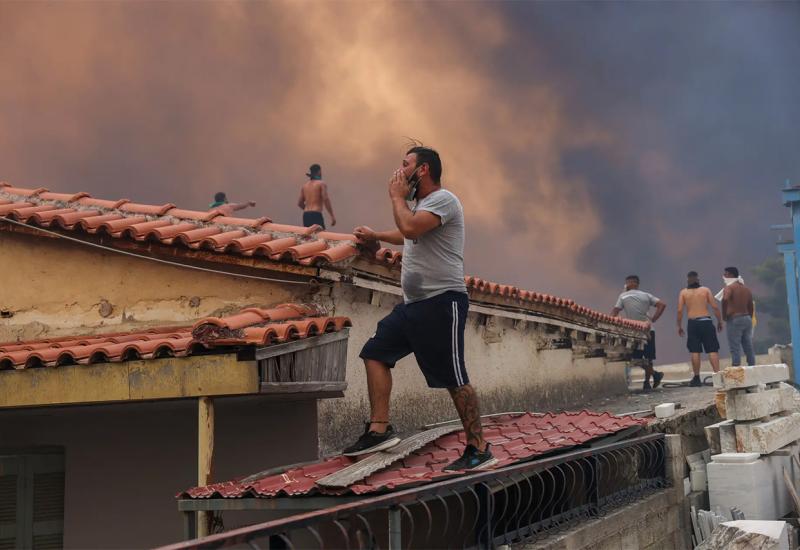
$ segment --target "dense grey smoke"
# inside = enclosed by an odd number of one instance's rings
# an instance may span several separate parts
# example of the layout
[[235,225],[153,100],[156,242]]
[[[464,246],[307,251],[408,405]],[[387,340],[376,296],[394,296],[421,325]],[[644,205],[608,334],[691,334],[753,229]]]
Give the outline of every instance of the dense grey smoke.
[[[0,177],[16,184],[204,208],[216,191],[226,191],[232,200],[257,200],[259,214],[284,222],[300,222],[294,199],[309,163],[319,162],[328,180],[342,231],[362,223],[385,227],[391,222],[385,182],[402,154],[405,135],[418,138],[442,151],[445,183],[463,198],[469,223],[467,266],[471,273],[533,289],[566,295],[608,311],[626,274],[632,271],[673,306],[685,272],[695,268],[715,289],[723,264],[753,265],[774,251],[768,225],[785,219],[778,192],[785,178],[800,179],[799,101],[800,3],[581,3],[409,3],[317,2],[221,3],[151,2],[17,3],[0,3],[4,32],[0,55]],[[676,336],[660,347],[669,358],[683,356]]]

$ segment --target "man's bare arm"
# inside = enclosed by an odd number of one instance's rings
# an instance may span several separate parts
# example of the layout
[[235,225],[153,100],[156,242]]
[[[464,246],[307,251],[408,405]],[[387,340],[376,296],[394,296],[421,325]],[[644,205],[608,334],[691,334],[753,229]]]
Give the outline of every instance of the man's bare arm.
[[333,212],[332,205],[328,193],[327,189],[327,185],[323,182],[321,185],[323,203],[329,214],[331,218],[331,225],[334,226],[336,225],[336,218]]
[[727,304],[729,297],[729,291],[730,287],[726,287],[723,293],[723,297],[721,301],[721,311],[723,319],[727,319]]
[[242,210],[248,207],[253,207],[256,205],[255,201],[249,201],[246,203],[238,203],[231,205],[231,207],[233,211],[237,211]]
[[406,199],[410,190],[408,181],[402,170],[396,170],[389,182],[389,192],[396,226],[405,238],[413,240],[438,227],[441,223],[440,218],[434,214],[426,211],[412,212],[408,206]]
[[663,313],[666,308],[666,304],[662,301],[660,300],[655,304],[656,310],[652,318],[651,317],[651,322],[654,323],[658,320]]
[[622,309],[618,307],[614,307],[613,309],[612,307],[611,316],[614,317],[619,317],[622,310]]
[[400,232],[405,238],[413,240],[438,227],[441,223],[440,218],[431,212],[425,211],[412,212],[409,208],[404,198],[393,198],[392,203],[393,211],[395,222]]
[[683,289],[679,295],[678,307],[677,314],[677,325],[679,334],[681,337],[683,332],[682,325],[683,312],[685,305],[685,295]]
[[226,216],[230,216],[234,212],[251,206],[255,206],[255,201],[251,201],[247,203],[231,203],[225,204],[217,208]]
[[404,245],[404,238],[402,234],[399,230],[388,230],[390,231],[376,232],[377,240],[388,243],[398,245]]
[[297,205],[298,204],[299,209],[305,209],[305,205],[306,203],[304,193],[302,189],[301,188],[300,195]]
[[718,330],[721,331],[723,324],[723,318],[719,308],[717,305],[717,302],[714,298],[710,290],[707,290],[706,296],[707,302],[710,306],[714,314],[718,321]]
[[404,245],[404,238],[402,234],[399,230],[394,230],[379,232],[373,230],[366,226],[360,226],[355,228],[353,232],[356,237],[361,241],[367,242],[372,241],[378,241],[398,245]]

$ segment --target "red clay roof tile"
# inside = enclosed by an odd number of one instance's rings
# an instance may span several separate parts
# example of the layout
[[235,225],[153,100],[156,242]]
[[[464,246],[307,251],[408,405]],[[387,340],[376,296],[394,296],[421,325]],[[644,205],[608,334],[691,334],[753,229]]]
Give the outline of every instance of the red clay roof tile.
[[[179,494],[177,498],[213,498],[269,497],[320,494],[361,494],[391,490],[413,484],[425,483],[460,474],[442,471],[445,466],[459,457],[464,446],[464,433],[459,431],[441,437],[345,489],[331,489],[316,485],[316,480],[336,472],[354,463],[356,459],[338,456],[300,467],[291,467],[277,474],[257,476],[192,488]],[[492,445],[493,452],[499,460],[497,467],[503,467],[547,453],[566,449],[633,426],[646,425],[648,421],[628,416],[618,417],[610,414],[582,411],[573,413],[502,415],[484,420],[484,436]]]
[[[292,304],[285,304],[272,308],[249,308],[228,317],[199,319],[192,327],[154,327],[137,332],[84,336],[74,336],[45,340],[0,344],[0,370],[58,366],[72,364],[86,364],[189,355],[203,351],[222,349],[231,346],[264,346],[288,339],[305,338],[326,332],[335,332],[351,326],[349,318],[325,316],[315,309],[307,306]],[[209,326],[227,328],[223,338],[216,338],[216,332],[202,329]],[[265,337],[266,333],[273,334],[272,338]],[[281,322],[291,318],[292,322]]]
[[[115,238],[157,242],[170,246],[184,246],[195,250],[201,247],[216,253],[263,257],[276,261],[287,261],[309,266],[326,265],[342,266],[368,249],[358,245],[353,235],[323,231],[320,226],[305,227],[274,223],[267,217],[254,219],[223,216],[219,210],[195,211],[176,208],[174,204],[154,205],[134,203],[127,199],[115,200],[94,199],[83,193],[52,193],[45,189],[29,189],[13,187],[4,182],[0,189],[0,217],[12,218],[20,222],[67,230],[79,229],[91,233],[104,232]],[[473,277],[465,277],[466,285],[475,299],[477,293],[494,295],[512,302],[523,309],[535,309],[532,304],[547,304],[582,316],[592,323],[602,322],[643,332],[648,328],[644,323],[611,317],[576,304],[572,300],[533,292]],[[396,270],[401,265],[403,253],[387,248],[369,251],[373,260]]]
[[595,321],[601,321],[611,325],[625,327],[642,332],[648,331],[649,327],[647,323],[611,316],[577,304],[573,300],[519,289],[507,285],[503,285],[488,281],[472,276],[466,276],[465,281],[468,291],[475,297],[475,293],[492,295],[513,300],[523,307],[528,303],[542,303],[571,311]]

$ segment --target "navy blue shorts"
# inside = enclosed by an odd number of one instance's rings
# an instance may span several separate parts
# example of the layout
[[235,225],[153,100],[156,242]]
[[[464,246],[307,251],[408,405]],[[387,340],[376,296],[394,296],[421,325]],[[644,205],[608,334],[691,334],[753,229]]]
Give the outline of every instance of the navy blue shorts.
[[469,302],[468,296],[462,292],[449,291],[428,299],[408,304],[400,303],[384,318],[378,323],[375,335],[366,342],[360,354],[360,358],[380,361],[393,368],[397,361],[413,353],[429,387],[434,388],[455,388],[469,383],[464,360],[464,334]]
[[647,359],[651,361],[656,360],[655,332],[651,331],[648,341],[644,348],[640,350],[634,350],[632,354],[632,359]]
[[316,211],[303,211],[303,223],[304,227],[310,227],[313,225],[319,225],[325,230],[325,223],[324,218],[322,212]]
[[705,319],[689,319],[687,326],[687,348],[690,353],[714,353],[718,352],[720,347],[716,332],[716,328],[711,318]]

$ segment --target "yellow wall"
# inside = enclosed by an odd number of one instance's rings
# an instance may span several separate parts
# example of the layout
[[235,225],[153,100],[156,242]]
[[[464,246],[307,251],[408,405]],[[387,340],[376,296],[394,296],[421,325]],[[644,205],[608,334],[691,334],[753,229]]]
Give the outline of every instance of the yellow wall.
[[[286,301],[317,302],[333,314],[350,316],[354,325],[350,333],[347,370],[348,388],[343,399],[322,400],[320,410],[320,439],[323,453],[339,449],[363,429],[361,423],[368,415],[366,380],[359,352],[365,341],[373,334],[378,321],[400,300],[397,296],[342,284],[318,289],[309,285],[287,285],[198,272],[99,251],[73,243],[0,232],[0,265],[8,266],[0,292],[0,309],[13,312],[12,318],[0,319],[0,341],[80,333],[126,330],[147,325],[187,323],[203,316],[225,314],[250,305],[267,306]],[[482,410],[487,413],[514,410],[545,411],[563,407],[578,408],[584,401],[626,391],[624,365],[600,358],[586,359],[574,356],[571,350],[537,350],[537,342],[544,328],[530,325],[519,327],[511,319],[494,317],[490,338],[479,314],[470,313],[465,336],[467,369],[482,399]],[[396,365],[391,417],[398,428],[405,429],[457,417],[446,391],[428,389],[411,356]],[[113,304],[113,314],[105,319],[100,315],[101,299]],[[265,272],[265,276],[283,277],[278,273]],[[199,298],[197,306],[189,305],[193,297]]]
[[[14,316],[0,319],[0,342],[31,339],[70,334],[132,330],[139,327],[188,322],[210,315],[223,315],[250,305],[269,305],[292,300],[292,292],[303,294],[308,287],[282,289],[272,283],[190,270],[98,250],[67,241],[0,232],[0,263],[3,273],[0,288],[0,311],[8,311]],[[101,315],[103,300],[113,306],[108,318]]]

